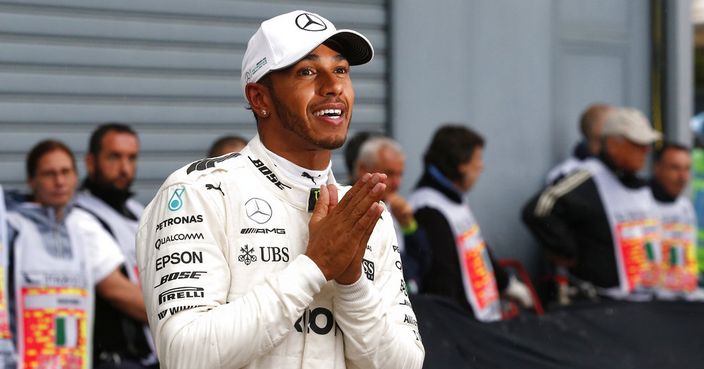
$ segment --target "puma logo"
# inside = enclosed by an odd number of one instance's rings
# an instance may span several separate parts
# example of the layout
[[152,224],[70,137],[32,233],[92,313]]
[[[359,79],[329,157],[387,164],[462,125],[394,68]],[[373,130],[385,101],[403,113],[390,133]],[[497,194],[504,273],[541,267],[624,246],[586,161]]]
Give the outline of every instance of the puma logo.
[[314,177],[310,174],[306,172],[302,172],[301,176],[305,178],[307,178],[311,180],[314,184],[315,185],[317,185],[316,180],[316,179],[321,177],[321,175],[319,175],[316,177]]
[[205,184],[206,190],[219,190],[224,197],[224,193],[221,189],[221,182],[217,187],[212,184]]

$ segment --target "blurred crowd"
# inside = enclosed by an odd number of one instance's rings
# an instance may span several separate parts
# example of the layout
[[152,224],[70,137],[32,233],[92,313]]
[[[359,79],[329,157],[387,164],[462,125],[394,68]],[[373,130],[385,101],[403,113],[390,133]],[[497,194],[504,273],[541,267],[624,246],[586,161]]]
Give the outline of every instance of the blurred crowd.
[[[679,143],[665,142],[642,113],[632,108],[595,104],[587,108],[578,122],[583,137],[570,157],[546,174],[545,185],[522,208],[522,219],[542,249],[545,266],[533,281],[516,260],[497,258],[483,234],[466,196],[481,177],[486,140],[478,132],[464,125],[444,125],[435,132],[423,156],[423,172],[409,197],[399,194],[406,160],[402,146],[391,138],[377,132],[361,132],[348,139],[344,154],[351,184],[366,173],[384,173],[387,177],[384,201],[394,219],[407,293],[444,296],[481,322],[499,321],[532,310],[540,314],[547,307],[615,299],[639,302],[656,299],[700,300],[696,215],[687,194],[692,162],[690,148]],[[85,160],[86,177],[79,182],[76,159],[64,143],[48,139],[33,146],[26,157],[26,178],[29,191],[0,191],[0,365],[4,367],[73,367],[89,361],[96,368],[158,368],[143,298],[140,284],[134,242],[143,205],[133,199],[132,185],[137,172],[139,136],[132,128],[119,122],[100,125],[91,135]],[[239,151],[247,144],[247,139],[229,135],[215,141],[206,156],[215,157]],[[640,177],[653,150],[650,179]],[[162,283],[172,279],[199,277],[197,275],[165,275]]]

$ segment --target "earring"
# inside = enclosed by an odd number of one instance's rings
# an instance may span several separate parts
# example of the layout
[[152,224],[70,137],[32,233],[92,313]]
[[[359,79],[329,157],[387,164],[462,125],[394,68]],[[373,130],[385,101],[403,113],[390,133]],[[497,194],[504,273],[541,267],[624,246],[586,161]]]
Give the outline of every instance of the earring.
[[266,118],[267,116],[268,118],[268,114],[267,110],[263,110],[265,109],[261,110],[261,112],[262,116]]

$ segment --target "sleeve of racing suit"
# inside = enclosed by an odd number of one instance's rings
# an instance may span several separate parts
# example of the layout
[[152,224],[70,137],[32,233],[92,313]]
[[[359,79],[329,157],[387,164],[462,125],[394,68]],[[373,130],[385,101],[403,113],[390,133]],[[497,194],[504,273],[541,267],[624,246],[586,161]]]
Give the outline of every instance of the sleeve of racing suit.
[[[265,282],[254,287],[246,293],[227,302],[231,276],[228,261],[230,256],[226,227],[228,216],[223,199],[217,191],[198,191],[202,185],[179,184],[162,188],[143,215],[138,238],[138,261],[145,302],[160,361],[169,369],[212,368],[240,368],[269,351],[285,338],[326,281],[322,273],[312,260],[300,255],[283,270],[268,277]],[[237,201],[232,196],[227,201]],[[174,199],[175,191],[180,194]]]
[[425,352],[418,331],[417,321],[409,301],[402,273],[399,250],[389,212],[384,212],[380,221],[373,233],[381,232],[377,238],[379,242],[374,243],[374,233],[370,239],[370,247],[383,249],[377,262],[382,267],[376,273],[372,283],[363,273],[358,281],[350,285],[336,284],[337,292],[334,301],[336,320],[344,335],[345,357],[349,368],[359,368],[410,369],[422,367]]

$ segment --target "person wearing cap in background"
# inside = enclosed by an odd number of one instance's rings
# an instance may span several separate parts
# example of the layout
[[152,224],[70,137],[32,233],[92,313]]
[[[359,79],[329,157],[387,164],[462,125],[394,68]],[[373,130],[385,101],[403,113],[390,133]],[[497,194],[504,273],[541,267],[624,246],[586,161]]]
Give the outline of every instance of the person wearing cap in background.
[[424,353],[415,316],[407,296],[391,217],[381,201],[385,190],[385,175],[376,173],[364,176],[352,188],[338,186],[331,170],[331,150],[341,147],[346,139],[355,98],[349,74],[350,66],[370,62],[374,50],[366,38],[353,30],[337,30],[331,22],[314,13],[298,10],[266,20],[249,41],[242,63],[242,88],[257,123],[258,133],[241,152],[197,161],[174,172],[164,183],[142,217],[137,243],[138,261],[149,319],[162,368],[422,368]]
[[696,234],[697,220],[693,205],[684,192],[689,182],[692,162],[689,148],[678,143],[666,142],[655,153],[653,163],[653,172],[649,184],[657,205],[660,216],[661,230],[661,241],[663,268],[662,285],[658,292],[660,297],[668,299],[679,298],[694,299],[702,293],[693,294],[697,288],[698,271]]
[[548,185],[552,184],[574,171],[578,169],[582,162],[587,159],[598,156],[601,148],[601,133],[606,117],[613,107],[606,104],[597,103],[589,106],[580,116],[579,127],[582,138],[574,148],[572,155],[549,171],[544,182]]
[[651,128],[649,121],[641,112],[631,108],[616,108],[607,115],[602,132],[602,145],[599,157],[585,161],[582,168],[557,183],[546,188],[531,199],[523,209],[523,220],[533,234],[544,247],[549,258],[559,266],[566,266],[574,279],[587,282],[596,287],[597,291],[606,296],[636,300],[649,298],[652,293],[648,290],[657,284],[659,255],[657,215],[654,200],[645,182],[636,174],[644,167],[651,144],[662,137],[660,133]]

